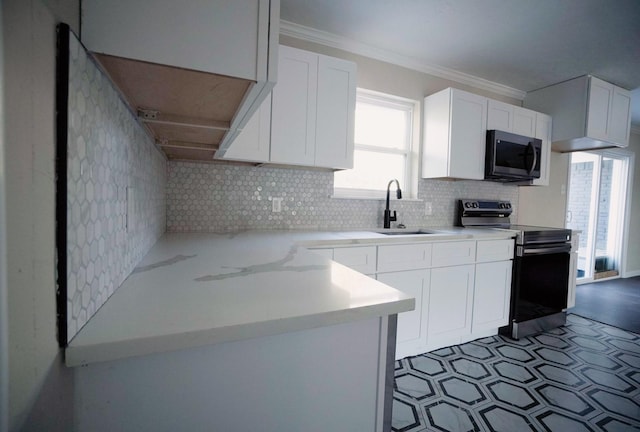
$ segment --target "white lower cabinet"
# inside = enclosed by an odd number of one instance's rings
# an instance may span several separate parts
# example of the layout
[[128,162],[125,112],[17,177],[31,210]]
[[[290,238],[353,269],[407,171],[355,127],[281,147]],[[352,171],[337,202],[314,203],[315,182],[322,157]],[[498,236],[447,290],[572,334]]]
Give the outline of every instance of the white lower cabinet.
[[429,299],[427,310],[427,345],[428,349],[436,349],[454,343],[460,343],[461,338],[466,337],[471,334],[471,324],[474,289],[474,265],[464,265],[451,267],[435,268],[431,270],[431,279]]
[[348,267],[367,275],[376,273],[376,246],[363,246],[361,247],[349,247],[335,248],[333,252],[333,260]]
[[429,304],[430,270],[413,270],[377,274],[377,280],[414,297],[416,305],[415,310],[401,313],[398,316],[397,324],[396,349],[396,357],[401,358],[412,354],[417,350],[425,349],[426,343],[426,314],[424,310],[424,306]]
[[476,264],[475,273],[475,287],[473,303],[473,312],[472,327],[475,332],[494,329],[508,324],[509,315],[512,269],[512,260],[505,261],[482,263]]
[[486,239],[482,240],[455,240],[443,242],[423,242],[403,244],[380,244],[376,246],[356,246],[315,249],[314,251],[367,275],[375,275],[376,279],[415,298],[415,310],[399,314],[397,324],[396,359],[402,358],[496,334],[499,328],[508,323],[509,315],[514,239]]

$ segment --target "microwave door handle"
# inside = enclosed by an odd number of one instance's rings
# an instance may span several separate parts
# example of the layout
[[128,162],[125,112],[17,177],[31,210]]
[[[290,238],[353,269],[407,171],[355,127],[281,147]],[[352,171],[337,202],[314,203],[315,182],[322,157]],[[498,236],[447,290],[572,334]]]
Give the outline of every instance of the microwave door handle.
[[531,174],[532,174],[535,168],[537,161],[537,153],[533,144],[533,142],[529,142],[527,147],[530,148],[533,155],[533,159],[528,173]]

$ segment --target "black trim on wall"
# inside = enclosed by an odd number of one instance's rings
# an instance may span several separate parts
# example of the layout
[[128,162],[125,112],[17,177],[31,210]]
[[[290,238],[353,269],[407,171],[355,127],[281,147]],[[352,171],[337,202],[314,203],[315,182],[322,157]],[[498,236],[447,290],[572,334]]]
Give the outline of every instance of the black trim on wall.
[[57,26],[56,84],[56,158],[55,162],[56,180],[56,257],[57,261],[56,292],[57,334],[59,346],[66,347],[68,343],[67,322],[67,177],[68,155],[67,151],[68,131],[68,117],[69,41],[70,27],[66,24],[62,23]]

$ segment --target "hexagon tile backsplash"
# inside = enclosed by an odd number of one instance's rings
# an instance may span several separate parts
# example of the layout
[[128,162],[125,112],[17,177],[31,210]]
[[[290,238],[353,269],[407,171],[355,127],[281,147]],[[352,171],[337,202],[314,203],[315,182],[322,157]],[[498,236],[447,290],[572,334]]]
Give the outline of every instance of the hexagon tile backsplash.
[[71,36],[70,43],[68,108],[67,235],[67,341],[71,339],[123,281],[165,230],[165,200],[166,160],[129,110],[109,81],[89,57],[77,39]]
[[[332,198],[333,186],[333,172],[299,168],[279,168],[263,166],[232,165],[220,163],[197,163],[169,161],[167,183],[167,232],[229,232],[252,229],[266,229],[359,230],[382,228],[385,192],[381,192],[380,199],[350,199]],[[392,201],[391,206],[398,214],[398,222],[411,227],[432,227],[449,226],[453,224],[456,200],[462,198],[508,199],[517,205],[518,187],[494,182],[419,180],[418,200],[405,199]],[[273,198],[282,198],[281,212],[272,212]],[[425,215],[425,202],[432,203],[432,215]]]

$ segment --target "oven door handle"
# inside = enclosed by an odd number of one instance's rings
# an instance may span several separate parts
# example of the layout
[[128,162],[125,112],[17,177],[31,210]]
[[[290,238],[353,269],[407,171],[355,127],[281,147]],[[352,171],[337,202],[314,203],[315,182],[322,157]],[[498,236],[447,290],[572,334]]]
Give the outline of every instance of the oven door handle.
[[539,247],[534,247],[518,246],[517,251],[517,256],[536,255],[550,254],[559,253],[569,253],[571,250],[571,244],[564,244],[559,246]]

